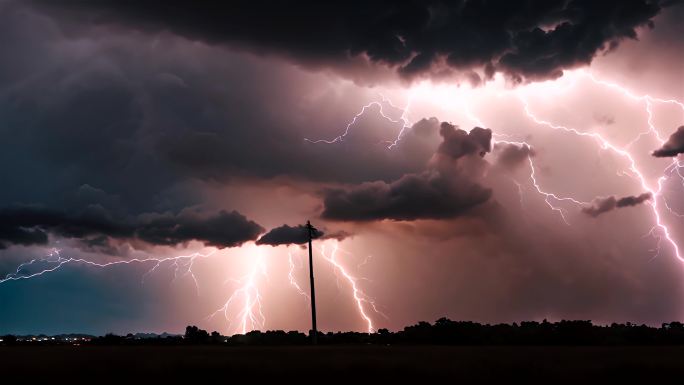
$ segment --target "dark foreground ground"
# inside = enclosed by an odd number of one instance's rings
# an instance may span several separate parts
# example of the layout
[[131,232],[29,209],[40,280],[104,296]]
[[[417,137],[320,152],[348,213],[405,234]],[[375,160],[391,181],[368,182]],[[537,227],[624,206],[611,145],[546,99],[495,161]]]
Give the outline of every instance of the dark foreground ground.
[[127,384],[150,380],[163,384],[176,383],[197,384],[202,383],[260,383],[344,383],[348,384],[371,383],[457,383],[461,384],[482,383],[542,383],[546,384],[629,383],[659,384],[666,383],[684,384],[684,347],[479,347],[373,346],[279,347],[170,346],[166,347],[142,346],[105,347],[101,346],[47,346],[43,347],[0,347],[0,384],[37,383],[47,379],[51,383],[110,383]]

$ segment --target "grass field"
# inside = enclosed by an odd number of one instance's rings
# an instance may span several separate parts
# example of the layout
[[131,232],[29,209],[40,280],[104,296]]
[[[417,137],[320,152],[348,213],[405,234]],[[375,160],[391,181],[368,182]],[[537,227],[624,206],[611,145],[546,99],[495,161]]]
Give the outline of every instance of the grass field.
[[684,383],[684,347],[446,347],[410,346],[241,347],[197,346],[141,347],[48,346],[44,347],[0,347],[0,366],[3,385],[44,380],[54,383],[123,383],[145,379],[154,380],[158,383],[248,383],[263,383],[264,379],[272,383],[382,383],[391,382],[434,383],[510,383],[523,380],[527,383],[561,384],[578,383],[646,383],[651,384]]

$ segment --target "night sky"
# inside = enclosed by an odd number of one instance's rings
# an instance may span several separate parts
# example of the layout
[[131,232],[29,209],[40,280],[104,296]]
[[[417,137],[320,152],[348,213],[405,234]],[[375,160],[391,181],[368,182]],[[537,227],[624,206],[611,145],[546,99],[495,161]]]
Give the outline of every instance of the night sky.
[[393,329],[442,317],[490,323],[570,319],[654,324],[684,319],[684,89],[684,5],[668,0],[408,1],[233,1],[229,2],[0,0],[0,273],[0,333],[181,332],[188,323],[227,334],[277,329],[306,331],[310,328],[308,266],[303,225],[309,219],[320,231],[314,245],[318,323],[321,331]]

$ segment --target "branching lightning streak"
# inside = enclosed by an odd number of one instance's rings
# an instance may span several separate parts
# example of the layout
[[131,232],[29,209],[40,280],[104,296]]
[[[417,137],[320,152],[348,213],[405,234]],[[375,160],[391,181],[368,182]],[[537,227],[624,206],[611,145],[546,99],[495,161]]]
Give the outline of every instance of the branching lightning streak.
[[642,100],[653,101],[661,103],[670,104],[675,104],[684,110],[684,103],[680,101],[673,99],[667,99],[654,97],[647,94],[645,95],[637,95],[631,91],[624,87],[618,84],[603,80],[598,79],[591,73],[584,70],[579,70],[578,73],[583,76],[590,78],[594,83],[602,85],[617,90],[622,94],[627,97],[635,100]]
[[[544,201],[551,210],[557,212],[566,225],[570,225],[566,217],[567,211],[563,208],[552,204],[550,200],[553,200],[559,202],[570,202],[579,205],[585,204],[588,202],[582,202],[570,197],[562,197],[555,194],[544,191],[536,178],[536,174],[534,162],[532,156],[528,154],[527,158],[530,168],[530,174],[529,178],[533,186],[537,193],[544,197]],[[512,144],[518,146],[526,146],[529,148],[533,147],[528,142],[518,142],[503,140],[494,140],[493,143],[501,143]],[[521,207],[523,204],[522,186],[518,181],[514,180],[513,181],[517,186],[519,194]]]
[[[178,278],[180,271],[184,272],[180,276],[190,276],[194,283],[198,292],[199,290],[199,285],[192,269],[195,259],[200,258],[207,258],[214,254],[216,250],[210,252],[205,254],[201,253],[194,253],[187,255],[173,257],[159,258],[152,257],[146,258],[136,258],[103,263],[96,262],[80,258],[65,258],[60,255],[60,249],[54,249],[44,258],[36,259],[20,264],[17,268],[15,272],[7,274],[4,278],[0,279],[0,284],[9,281],[14,281],[35,278],[56,271],[69,264],[81,264],[94,267],[103,268],[117,265],[140,264],[154,262],[155,264],[143,275],[141,283],[143,283],[146,276],[152,273],[163,264],[168,263],[175,267],[174,274],[174,279]],[[29,267],[47,263],[50,267],[43,268],[36,272],[30,273],[26,271]]]
[[391,149],[396,146],[401,139],[406,129],[411,127],[409,122],[408,115],[411,104],[413,98],[413,94],[409,96],[406,107],[401,108],[393,104],[390,99],[381,94],[382,101],[388,104],[394,108],[402,111],[400,118],[400,120],[403,124],[395,140],[391,141],[387,149]]
[[[214,254],[218,250],[213,250],[207,254],[197,253],[173,257],[159,258],[140,258],[102,263],[92,261],[80,258],[66,258],[61,256],[59,249],[53,249],[45,258],[35,259],[20,264],[15,271],[0,279],[0,283],[35,278],[56,271],[69,264],[81,264],[94,267],[103,268],[118,265],[125,265],[137,263],[153,263],[152,267],[143,274],[141,283],[144,283],[145,278],[166,264],[174,267],[174,280],[180,277],[187,276],[191,278],[198,292],[199,288],[198,280],[192,269],[194,261],[198,258],[206,258]],[[243,334],[251,330],[264,328],[266,320],[262,304],[262,296],[259,285],[260,277],[267,277],[267,271],[264,256],[257,252],[248,274],[240,278],[228,278],[225,283],[232,282],[238,286],[223,305],[205,318],[210,319],[220,315],[227,321],[229,330],[234,326],[235,332]],[[364,303],[369,304],[375,312],[384,316],[377,307],[374,300],[365,294],[359,287],[357,282],[360,278],[353,277],[336,257],[339,248],[335,242],[334,252],[329,256],[323,251],[323,258],[332,265],[336,273],[342,276],[351,286],[354,299],[357,304],[361,316],[368,324],[369,333],[374,330],[373,322],[364,308]],[[288,253],[288,261],[289,267],[288,278],[290,283],[300,295],[309,298],[309,294],[303,290],[294,277],[295,264],[292,253]],[[30,273],[26,270],[41,264],[48,264],[48,267],[42,267],[39,271]]]
[[234,305],[240,309],[237,313],[237,327],[236,332],[244,334],[252,330],[263,329],[266,322],[266,318],[263,311],[262,300],[262,296],[259,287],[258,280],[259,276],[267,277],[266,265],[262,254],[257,252],[256,256],[250,270],[247,275],[239,279],[230,279],[226,281],[237,282],[238,287],[223,305],[206,318],[211,319],[218,315],[223,315],[224,319],[228,322],[229,328],[233,325],[235,321],[231,315],[231,310]]
[[309,302],[310,298],[309,294],[302,289],[297,282],[295,276],[294,278],[294,273],[296,266],[294,262],[292,253],[288,250],[288,262],[289,266],[288,277],[290,285],[297,291],[297,293],[305,297],[307,306],[310,306]]
[[553,211],[557,211],[565,223],[568,225],[570,225],[565,216],[566,212],[563,208],[555,206],[548,200],[551,199],[558,201],[569,201],[577,205],[587,204],[586,202],[582,202],[570,197],[560,197],[552,193],[549,193],[542,190],[535,176],[535,169],[533,161],[531,156],[528,156],[528,159],[530,167],[530,178],[534,187],[538,193],[544,196],[544,201]]
[[[629,161],[628,173],[618,173],[618,175],[628,175],[637,181],[642,189],[650,193],[654,199],[646,203],[652,207],[655,224],[649,233],[655,235],[656,228],[660,230],[664,237],[672,247],[677,258],[684,262],[684,258],[680,253],[678,245],[673,238],[669,229],[664,223],[658,210],[658,198],[662,197],[665,206],[668,211],[677,216],[683,216],[670,208],[665,200],[661,195],[663,183],[668,177],[663,176],[657,180],[657,188],[649,186],[647,180],[638,167],[635,159],[627,150],[643,136],[651,134],[662,144],[666,141],[660,135],[653,121],[653,102],[675,104],[684,110],[684,103],[674,99],[659,98],[648,95],[637,95],[631,91],[617,84],[598,79],[593,74],[579,69],[575,73],[588,78],[595,83],[616,90],[631,99],[644,101],[647,117],[648,130],[640,133],[632,140],[623,147],[619,147],[596,132],[586,132],[549,122],[538,117],[531,111],[528,101],[519,93],[517,95],[524,107],[524,114],[536,124],[542,126],[576,135],[593,139],[602,150],[610,150]],[[578,206],[585,205],[589,203],[567,196],[560,196],[556,194],[544,191],[537,180],[535,172],[535,166],[531,156],[527,156],[530,167],[530,179],[537,193],[544,197],[545,203],[554,211],[558,212],[564,222],[568,224],[565,209],[554,204],[550,201],[561,202],[569,202]],[[370,105],[379,104],[378,102],[372,102],[361,110],[347,126],[344,133],[331,141],[318,140],[313,142],[333,143],[343,139],[348,133],[351,126],[355,123],[357,118],[364,114]],[[675,160],[664,170],[672,169],[670,177],[675,173],[679,176],[684,187],[684,176],[681,172],[682,165]],[[466,103],[462,103],[463,110],[468,118],[480,126],[485,126],[481,119],[474,115]],[[401,119],[405,128],[410,126],[405,112]],[[497,142],[530,146],[525,142],[512,142],[503,140]],[[401,133],[389,148],[394,147],[401,138]],[[388,99],[382,96],[383,101],[396,108]],[[390,121],[397,122],[388,117],[380,110],[382,116]],[[516,182],[520,192],[520,183]],[[504,136],[498,133],[493,136]]]
[[[684,262],[684,259],[680,253],[678,245],[672,237],[669,229],[664,223],[658,210],[658,198],[662,190],[662,185],[665,177],[660,177],[657,181],[657,189],[649,186],[646,178],[639,169],[633,156],[624,148],[618,147],[610,142],[598,133],[594,132],[585,132],[559,125],[555,125],[547,121],[540,119],[530,111],[529,104],[522,96],[520,96],[524,109],[526,115],[537,124],[551,128],[555,130],[561,130],[575,135],[592,138],[597,142],[602,149],[608,149],[628,160],[630,170],[633,178],[637,180],[641,188],[651,194],[652,198],[647,204],[651,206],[655,223],[650,232],[655,235],[655,230],[660,229],[663,236],[671,246],[676,256],[680,261]],[[593,75],[587,74],[595,83],[604,85],[618,90],[624,95],[633,99],[645,100],[648,117],[649,132],[653,133],[661,144],[666,141],[659,135],[652,122],[652,115],[651,102],[654,101],[664,103],[674,103],[684,110],[684,104],[675,100],[655,98],[648,95],[641,96],[637,96],[624,88],[615,84],[596,79]],[[674,159],[670,167],[674,165],[679,166]],[[627,144],[629,147],[636,139]]]
[[[355,125],[358,119],[365,114],[368,109],[374,106],[378,107],[380,116],[388,121],[392,123],[402,124],[402,127],[394,140],[388,142],[388,149],[395,147],[403,135],[406,129],[410,127],[407,116],[411,100],[410,98],[405,108],[398,107],[391,103],[384,95],[380,95],[382,99],[382,102],[374,101],[364,105],[361,109],[346,126],[345,131],[341,134],[331,140],[321,139],[311,140],[313,139],[304,138],[305,141],[316,144],[319,143],[331,144],[344,141],[345,137],[349,134],[351,127]],[[383,109],[383,103],[387,103],[392,107],[401,110],[402,114],[398,120],[392,118],[386,114]]]
[[368,333],[374,333],[376,330],[373,321],[368,314],[365,308],[364,304],[370,305],[374,312],[386,317],[378,308],[373,298],[369,297],[358,285],[358,279],[350,274],[337,258],[337,252],[340,250],[337,242],[335,242],[332,250],[329,254],[326,251],[325,245],[321,246],[320,253],[324,259],[331,263],[335,270],[335,272],[340,274],[347,282],[351,287],[354,300],[359,314],[366,323]]
[[372,255],[368,255],[362,262],[357,265],[357,269],[359,269],[364,266],[368,264],[369,262],[373,257]]

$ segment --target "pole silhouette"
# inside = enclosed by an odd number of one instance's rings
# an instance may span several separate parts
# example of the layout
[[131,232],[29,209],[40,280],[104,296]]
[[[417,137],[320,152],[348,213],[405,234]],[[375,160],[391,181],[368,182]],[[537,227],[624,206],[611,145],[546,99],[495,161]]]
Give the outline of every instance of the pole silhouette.
[[308,245],[309,257],[310,279],[310,293],[312,317],[312,331],[311,329],[312,344],[317,345],[317,334],[316,313],[315,296],[314,273],[313,269],[312,246],[312,240],[317,231],[310,223],[307,219],[306,227],[308,231]]

